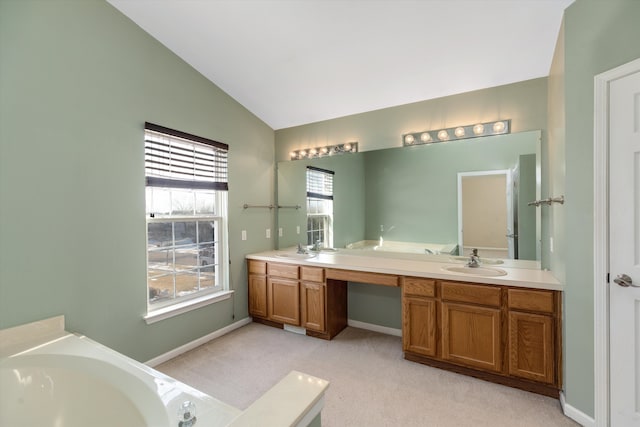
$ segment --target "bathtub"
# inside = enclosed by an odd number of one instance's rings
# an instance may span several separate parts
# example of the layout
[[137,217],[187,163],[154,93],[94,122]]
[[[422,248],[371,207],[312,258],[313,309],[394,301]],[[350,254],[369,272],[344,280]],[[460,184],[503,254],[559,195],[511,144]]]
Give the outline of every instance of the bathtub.
[[[76,427],[83,426],[154,427],[179,426],[178,411],[186,400],[195,404],[198,427],[213,427],[255,425],[267,415],[276,416],[274,425],[306,425],[320,414],[324,401],[324,392],[328,385],[326,381],[294,371],[244,412],[85,337],[60,330],[60,323],[65,321],[61,317],[0,331],[0,426]],[[284,387],[298,395],[298,402],[283,402],[281,390]],[[288,406],[280,411],[277,404]]]
[[357,249],[367,251],[393,252],[421,254],[455,254],[457,249],[457,244],[422,243],[412,242],[390,241],[379,239],[381,240],[365,240],[352,243],[346,245],[346,249]]
[[197,425],[225,426],[240,414],[238,410],[83,336],[67,333],[59,337],[34,347],[0,359],[0,425],[5,426],[73,427],[78,426],[117,426],[124,427],[157,426],[178,426],[178,408],[187,400],[196,404]]

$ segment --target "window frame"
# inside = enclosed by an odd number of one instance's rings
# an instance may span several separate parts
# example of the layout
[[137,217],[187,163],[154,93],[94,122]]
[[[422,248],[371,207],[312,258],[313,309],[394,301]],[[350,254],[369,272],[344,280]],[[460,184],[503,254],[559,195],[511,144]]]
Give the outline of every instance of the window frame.
[[[228,148],[226,144],[156,125],[147,122],[144,130],[145,142],[145,238],[147,243],[146,256],[146,298],[147,312],[143,319],[149,324],[222,300],[228,299],[233,292],[229,287],[228,201]],[[175,230],[175,225],[172,225],[171,248],[173,255],[171,268],[173,273],[173,295],[166,300],[151,301],[150,292],[149,223],[167,223],[192,222],[197,224],[198,221],[214,221],[216,231],[212,245],[214,249],[214,286],[197,290],[186,295],[178,296],[175,277],[177,272],[175,252],[177,248]],[[173,215],[170,208],[168,213],[151,212],[148,188],[155,188],[169,190],[192,191],[196,200],[198,192],[212,193],[214,208],[212,213],[197,213],[197,202],[191,215],[182,213]],[[159,169],[166,168],[161,173],[150,172],[149,163],[156,163],[157,157],[151,156],[153,143],[148,132],[159,133],[176,145],[193,144],[194,177],[190,179],[189,175],[168,176],[172,172],[165,170],[171,168],[171,154],[165,155],[166,164],[161,163]],[[198,158],[198,146],[206,151],[210,151],[214,159],[211,169],[205,172],[212,176],[204,179],[197,176]],[[200,256],[198,252],[196,265],[192,270],[198,271],[198,287],[200,287],[200,273],[203,267],[200,262]],[[198,240],[193,245],[199,245]]]

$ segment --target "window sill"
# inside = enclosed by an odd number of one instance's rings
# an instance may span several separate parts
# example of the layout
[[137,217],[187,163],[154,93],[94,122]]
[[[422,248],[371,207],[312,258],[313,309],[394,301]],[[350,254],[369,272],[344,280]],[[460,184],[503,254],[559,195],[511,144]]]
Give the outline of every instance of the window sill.
[[196,298],[148,312],[143,318],[147,324],[152,324],[162,320],[176,316],[220,301],[229,299],[234,291],[230,290],[225,290],[219,292]]

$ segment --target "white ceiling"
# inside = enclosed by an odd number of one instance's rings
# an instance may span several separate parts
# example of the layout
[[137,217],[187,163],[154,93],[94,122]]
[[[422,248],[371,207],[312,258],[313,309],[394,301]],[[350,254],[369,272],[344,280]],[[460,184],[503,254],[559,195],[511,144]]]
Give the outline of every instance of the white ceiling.
[[546,76],[549,70],[564,10],[573,0],[107,0],[115,7],[274,129],[279,129],[434,98]]

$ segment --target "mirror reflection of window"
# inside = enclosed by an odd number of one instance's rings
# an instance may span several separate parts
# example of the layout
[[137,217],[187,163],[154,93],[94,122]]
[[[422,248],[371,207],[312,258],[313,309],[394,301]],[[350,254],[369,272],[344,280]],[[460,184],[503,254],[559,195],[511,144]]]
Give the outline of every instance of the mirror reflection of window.
[[334,172],[327,170],[308,166],[306,170],[307,204],[307,244],[310,245],[318,244],[322,247],[333,247],[333,182]]

